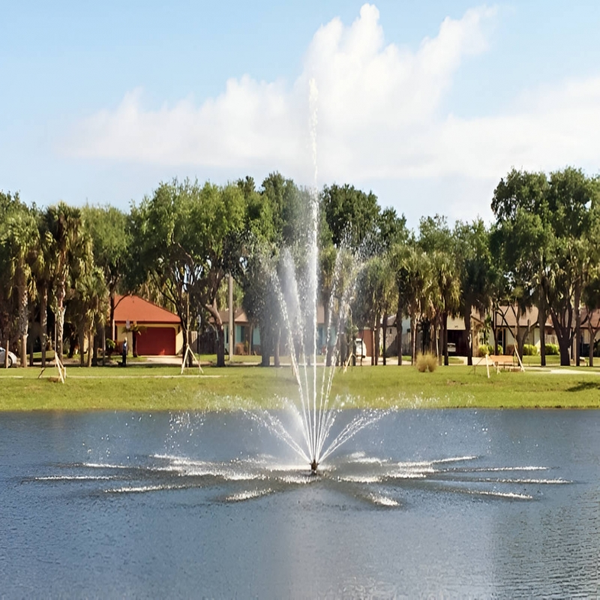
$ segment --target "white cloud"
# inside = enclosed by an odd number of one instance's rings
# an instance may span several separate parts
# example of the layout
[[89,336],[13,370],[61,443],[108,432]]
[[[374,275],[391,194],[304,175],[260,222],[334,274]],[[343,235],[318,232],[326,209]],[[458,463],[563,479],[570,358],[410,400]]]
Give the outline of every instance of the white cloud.
[[574,164],[596,170],[599,165],[597,144],[600,134],[600,78],[569,82],[522,96],[508,113],[473,119],[442,113],[443,101],[464,58],[487,50],[486,25],[493,22],[496,10],[484,7],[468,10],[460,20],[445,18],[435,38],[425,38],[415,52],[385,42],[377,8],[365,3],[358,18],[348,27],[337,18],[317,30],[306,52],[302,73],[291,86],[284,81],[260,82],[247,75],[239,79],[230,79],[221,95],[198,104],[189,98],[155,111],[144,107],[142,90],[128,92],[116,110],[103,110],[79,123],[68,143],[68,152],[77,156],[126,160],[176,166],[186,165],[239,170],[240,176],[253,169],[278,170],[303,182],[311,182],[312,161],[309,126],[309,80],[314,78],[318,88],[318,162],[321,182],[395,180],[415,178],[457,177],[496,181],[512,166],[534,169],[552,169]]

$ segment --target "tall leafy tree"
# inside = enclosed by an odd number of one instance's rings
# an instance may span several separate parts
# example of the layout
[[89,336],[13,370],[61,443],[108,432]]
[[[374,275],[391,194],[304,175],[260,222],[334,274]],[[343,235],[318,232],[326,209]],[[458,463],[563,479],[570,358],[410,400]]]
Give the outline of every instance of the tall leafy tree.
[[599,260],[596,239],[600,193],[600,182],[595,178],[587,177],[581,170],[570,168],[551,173],[547,197],[548,214],[554,236],[553,279],[556,285],[548,289],[548,304],[560,347],[561,365],[569,364],[569,348],[575,338],[575,360],[578,365],[581,342],[581,331],[580,312],[582,295],[591,269]]
[[161,183],[151,198],[144,198],[140,205],[132,207],[131,218],[132,245],[135,250],[131,281],[141,283],[148,277],[152,279],[167,301],[173,305],[180,319],[184,335],[184,351],[188,344],[191,321],[200,308],[209,314],[217,336],[217,366],[224,366],[223,324],[219,311],[219,291],[225,276],[231,269],[229,252],[230,242],[241,230],[244,220],[244,200],[242,192],[238,186],[232,185],[220,187],[207,183],[202,187],[195,181]]
[[321,209],[324,215],[332,235],[332,241],[337,246],[344,244],[353,250],[367,249],[368,254],[372,244],[375,240],[379,223],[380,211],[376,196],[372,192],[366,193],[349,185],[334,185],[324,187],[321,196]]
[[[128,222],[128,216],[120,210],[111,206],[94,206],[86,205],[82,210],[86,232],[92,242],[92,248],[95,265],[101,269],[106,287],[107,299],[109,303],[109,314],[105,320],[112,324],[114,320],[115,296],[124,281],[131,254],[131,236],[127,226]],[[101,330],[103,354],[103,365],[105,362],[106,336],[106,327]],[[116,332],[110,331],[110,335],[113,339]]]
[[[536,301],[540,314],[540,332],[544,331],[546,314],[550,314],[560,347],[561,365],[570,364],[570,350],[573,339],[577,340],[577,352],[580,345],[581,334],[580,313],[581,297],[589,270],[595,260],[594,251],[596,246],[592,241],[598,201],[598,182],[577,169],[567,168],[551,174],[549,179],[542,173],[530,173],[513,170],[502,180],[495,190],[492,208],[497,218],[495,238],[504,257],[505,279],[524,308]],[[545,341],[542,334],[542,364],[545,360]]]
[[548,192],[549,184],[547,176],[541,172],[534,173],[512,169],[499,183],[494,192],[492,208],[497,220],[492,235],[493,254],[500,265],[497,289],[500,294],[500,301],[496,305],[496,312],[508,327],[507,312],[512,312],[515,324],[511,331],[521,354],[526,335],[534,324],[522,327],[522,317],[531,306],[537,303],[541,340],[541,363],[545,365],[545,324],[548,306],[547,302],[552,234],[549,224]]

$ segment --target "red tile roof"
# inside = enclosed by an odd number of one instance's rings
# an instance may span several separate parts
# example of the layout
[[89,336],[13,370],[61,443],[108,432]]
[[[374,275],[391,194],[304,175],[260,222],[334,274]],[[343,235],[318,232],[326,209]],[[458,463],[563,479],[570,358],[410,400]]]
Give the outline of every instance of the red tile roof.
[[141,323],[180,324],[180,320],[178,316],[165,309],[158,306],[137,296],[130,295],[128,296],[115,296],[115,303],[114,318],[117,323],[135,322],[139,324]]

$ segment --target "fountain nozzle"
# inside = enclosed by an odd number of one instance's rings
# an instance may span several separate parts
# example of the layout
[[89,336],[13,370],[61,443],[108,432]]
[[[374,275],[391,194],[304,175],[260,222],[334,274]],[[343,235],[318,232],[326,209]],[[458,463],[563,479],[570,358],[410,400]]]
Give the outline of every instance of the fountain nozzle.
[[311,474],[316,474],[318,466],[318,463],[315,457],[311,463],[310,465],[311,469]]

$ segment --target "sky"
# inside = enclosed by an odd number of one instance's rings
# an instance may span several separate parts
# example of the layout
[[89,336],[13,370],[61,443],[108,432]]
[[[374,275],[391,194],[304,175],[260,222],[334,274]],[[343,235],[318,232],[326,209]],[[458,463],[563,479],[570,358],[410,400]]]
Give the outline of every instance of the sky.
[[600,173],[600,1],[527,0],[484,4],[459,0],[402,1],[304,0],[300,2],[170,0],[15,2],[0,0],[0,82],[0,190],[20,193],[22,200],[44,206],[63,200],[73,205],[112,204],[124,210],[153,192],[161,181],[187,177],[222,185],[250,174],[259,183],[274,170],[306,187],[348,183],[377,195],[380,204],[406,216],[410,227],[417,227],[421,217],[442,214],[450,220],[492,219],[490,204],[495,186],[511,168],[550,171],[573,165],[592,175]]

